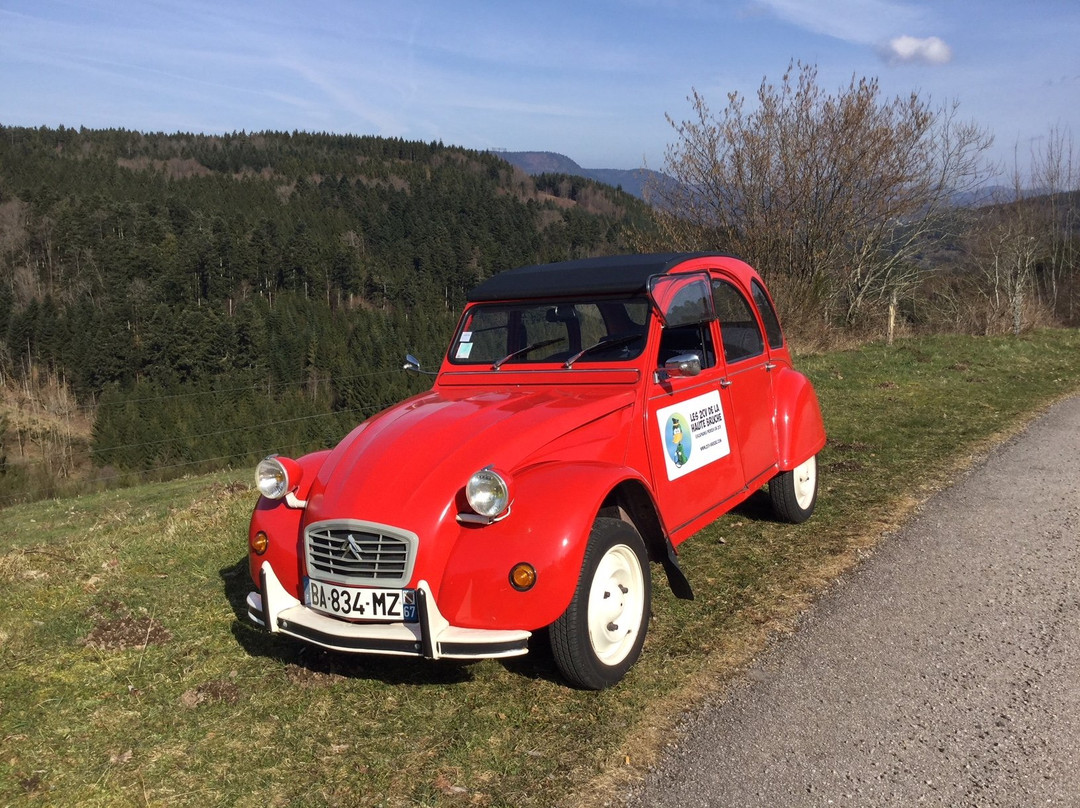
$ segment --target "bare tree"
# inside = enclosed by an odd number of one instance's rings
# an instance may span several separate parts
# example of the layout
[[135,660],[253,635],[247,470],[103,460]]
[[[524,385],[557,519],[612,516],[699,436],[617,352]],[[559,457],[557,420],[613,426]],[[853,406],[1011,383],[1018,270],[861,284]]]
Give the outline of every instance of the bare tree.
[[[1040,290],[1050,307],[1070,321],[1075,318],[1075,295],[1080,269],[1077,253],[1077,245],[1073,235],[1080,227],[1080,214],[1077,191],[1080,191],[1080,165],[1074,162],[1072,137],[1068,131],[1055,125],[1050,131],[1041,148],[1033,148],[1030,160],[1031,174],[1026,193],[1018,180],[1014,185],[1018,202],[1026,195],[1037,195],[1035,210],[1042,222],[1047,240],[1047,251],[1042,257],[1042,271],[1040,279]],[[1068,286],[1067,298],[1062,300],[1062,289]]]
[[969,257],[981,278],[980,285],[986,306],[983,331],[988,334],[1007,329],[1017,336],[1022,332],[1038,257],[1045,248],[1042,229],[1033,217],[1023,215],[1025,208],[1021,202],[1007,207],[995,206],[985,211],[979,226],[973,232],[974,243],[970,249]]
[[[1032,148],[1025,171],[1018,157],[1014,162],[1011,187],[1003,197],[980,211],[979,223],[972,233],[969,258],[976,270],[986,308],[985,330],[1009,330],[1018,335],[1041,307],[1044,314],[1057,313],[1070,317],[1078,268],[1074,234],[1077,228],[1077,188],[1080,182],[1073,164],[1071,138],[1058,128],[1052,128],[1048,137]],[[1063,301],[1062,289],[1068,290]]]
[[678,138],[666,151],[665,170],[676,182],[651,189],[661,211],[663,246],[686,249],[720,248],[737,253],[771,277],[782,276],[798,285],[802,302],[827,319],[854,322],[872,302],[893,302],[917,282],[923,271],[915,257],[928,243],[948,236],[955,227],[953,195],[976,188],[982,180],[982,157],[992,138],[974,124],[959,121],[955,104],[934,110],[916,94],[883,101],[877,79],[856,79],[835,95],[820,87],[816,67],[792,62],[778,86],[762,81],[753,110],[738,93],[729,93],[726,108],[716,115],[696,89],[690,97],[694,118],[680,122],[669,118]]

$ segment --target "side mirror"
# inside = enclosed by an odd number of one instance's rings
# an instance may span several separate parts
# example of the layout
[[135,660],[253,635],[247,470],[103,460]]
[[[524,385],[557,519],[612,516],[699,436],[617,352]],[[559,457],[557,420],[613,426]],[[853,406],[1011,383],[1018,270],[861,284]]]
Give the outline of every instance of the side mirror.
[[403,370],[409,371],[425,375],[438,375],[433,371],[427,371],[421,369],[419,360],[411,354],[407,354],[405,358],[405,363],[403,366]]
[[697,354],[693,353],[681,354],[671,358],[666,361],[663,369],[668,377],[691,377],[699,375],[702,371],[701,360]]

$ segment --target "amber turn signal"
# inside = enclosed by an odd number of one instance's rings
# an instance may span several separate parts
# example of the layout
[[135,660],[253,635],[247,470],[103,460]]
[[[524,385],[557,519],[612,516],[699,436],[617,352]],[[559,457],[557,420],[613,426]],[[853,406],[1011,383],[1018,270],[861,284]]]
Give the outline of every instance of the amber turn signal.
[[520,591],[526,591],[534,585],[537,579],[537,574],[535,569],[528,563],[519,563],[512,568],[509,578],[511,583],[514,588]]
[[251,549],[258,555],[264,554],[268,547],[269,543],[268,535],[264,531],[259,531],[251,538],[250,545]]

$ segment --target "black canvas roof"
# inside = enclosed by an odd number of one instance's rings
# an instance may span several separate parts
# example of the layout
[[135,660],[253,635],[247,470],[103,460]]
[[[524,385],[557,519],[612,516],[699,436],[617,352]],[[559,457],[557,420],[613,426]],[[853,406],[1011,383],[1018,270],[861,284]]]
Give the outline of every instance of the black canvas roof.
[[520,267],[499,273],[487,279],[468,293],[469,302],[515,299],[569,297],[591,294],[635,294],[645,291],[649,277],[665,273],[678,264],[690,258],[723,255],[719,253],[667,253],[611,256]]

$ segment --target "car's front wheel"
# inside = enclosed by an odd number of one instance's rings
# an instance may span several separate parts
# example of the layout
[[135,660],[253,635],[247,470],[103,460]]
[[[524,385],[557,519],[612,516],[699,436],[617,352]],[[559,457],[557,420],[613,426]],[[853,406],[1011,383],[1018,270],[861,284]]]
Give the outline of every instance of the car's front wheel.
[[617,684],[639,657],[645,637],[651,608],[651,579],[647,552],[642,538],[633,526],[618,519],[598,518],[592,528],[575,593],[566,611],[549,629],[553,654],[557,666],[569,682],[584,689],[599,690]]
[[816,504],[818,485],[817,464],[816,455],[791,470],[780,473],[770,480],[768,488],[773,510],[778,519],[793,524],[801,523],[810,517]]

